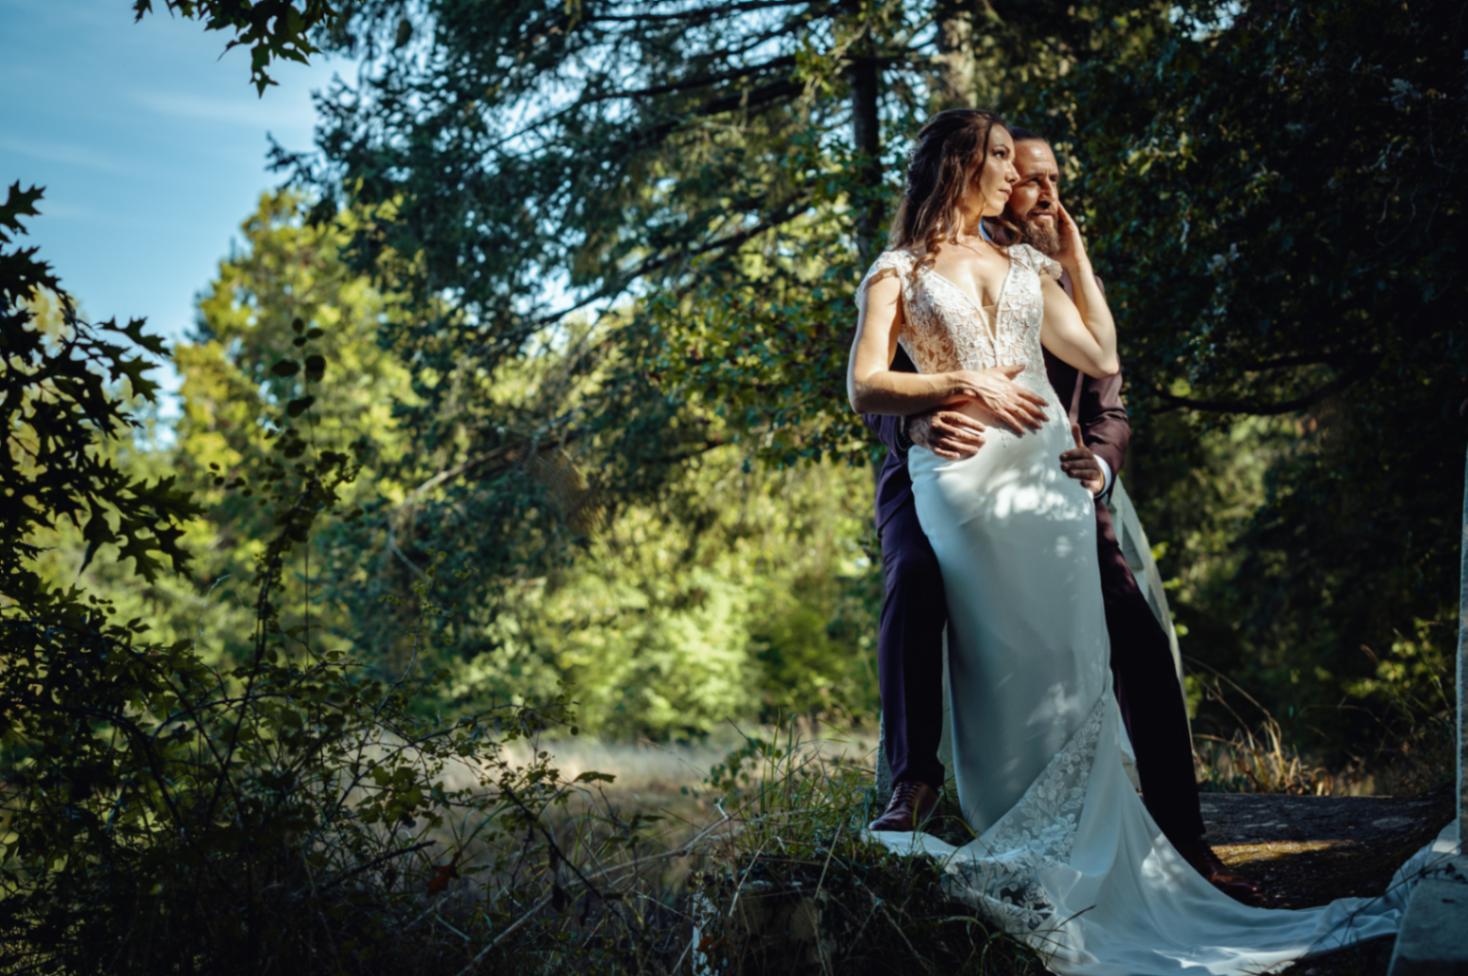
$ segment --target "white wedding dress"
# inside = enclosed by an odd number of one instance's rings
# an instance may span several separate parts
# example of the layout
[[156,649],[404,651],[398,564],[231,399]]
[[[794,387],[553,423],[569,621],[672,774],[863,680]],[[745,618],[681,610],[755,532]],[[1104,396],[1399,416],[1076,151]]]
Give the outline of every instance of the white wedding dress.
[[1270,973],[1302,957],[1397,930],[1408,882],[1429,862],[1456,850],[1451,830],[1409,860],[1380,899],[1341,899],[1319,908],[1291,911],[1245,907],[1214,888],[1181,858],[1150,817],[1123,769],[1121,718],[1112,690],[1091,495],[1061,470],[1057,457],[1071,445],[1067,415],[1046,377],[1040,341],[1043,273],[1059,277],[1059,265],[1026,245],[1015,245],[992,323],[962,289],[903,250],[883,252],[859,287],[883,273],[900,279],[905,322],[900,343],[921,372],[1023,363],[1018,382],[1046,398],[1047,419],[1041,430],[1020,436],[990,427],[983,448],[967,460],[947,461],[920,447],[908,453],[917,513],[941,567],[949,610],[948,657],[954,771],[960,808],[977,839],[957,848],[925,833],[875,832],[870,836],[897,852],[930,854],[943,862],[950,892],[1032,947],[1062,976]]

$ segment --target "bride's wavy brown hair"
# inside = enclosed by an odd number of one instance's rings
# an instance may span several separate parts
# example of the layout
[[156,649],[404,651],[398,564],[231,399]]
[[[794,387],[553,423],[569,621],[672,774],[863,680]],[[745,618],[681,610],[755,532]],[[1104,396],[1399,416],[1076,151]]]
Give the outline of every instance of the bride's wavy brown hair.
[[993,127],[1006,125],[995,113],[981,109],[963,108],[942,111],[929,120],[919,132],[909,157],[905,189],[889,234],[889,246],[895,249],[917,247],[929,261],[941,242],[955,238],[961,229],[961,203],[968,193],[972,181],[976,181],[988,153]]

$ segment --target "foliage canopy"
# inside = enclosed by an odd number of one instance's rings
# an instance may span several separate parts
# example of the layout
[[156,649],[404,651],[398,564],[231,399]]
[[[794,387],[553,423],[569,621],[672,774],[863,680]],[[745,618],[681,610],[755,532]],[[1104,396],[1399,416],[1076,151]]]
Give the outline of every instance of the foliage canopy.
[[[354,265],[415,300],[444,300],[443,315],[386,323],[387,341],[414,365],[421,399],[407,425],[443,454],[435,497],[423,500],[419,544],[438,552],[464,549],[429,512],[456,505],[497,539],[552,539],[547,555],[584,536],[521,526],[520,486],[486,479],[476,458],[553,442],[599,507],[652,493],[684,458],[726,442],[775,465],[871,454],[840,393],[851,292],[899,186],[906,137],[931,110],[959,102],[987,104],[1055,141],[1122,326],[1137,447],[1132,479],[1158,537],[1205,539],[1205,566],[1172,566],[1206,602],[1181,608],[1206,661],[1281,689],[1277,701],[1325,709],[1423,626],[1443,640],[1451,604],[1464,376],[1461,180],[1465,102],[1463,19],[1443,0],[1311,8],[1282,0],[1237,4],[781,2],[517,4],[365,0],[344,5],[334,44],[367,60],[361,83],[323,98],[319,153],[280,157],[332,209],[344,198],[368,214],[352,238]],[[1242,520],[1170,493],[1172,487],[1256,470],[1252,514]],[[569,351],[538,398],[487,395],[548,349]]]

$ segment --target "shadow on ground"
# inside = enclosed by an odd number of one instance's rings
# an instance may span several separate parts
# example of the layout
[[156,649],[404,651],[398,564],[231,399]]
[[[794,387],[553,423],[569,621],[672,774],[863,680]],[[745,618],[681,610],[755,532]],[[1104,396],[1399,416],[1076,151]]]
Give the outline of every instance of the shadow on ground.
[[[1264,888],[1269,907],[1303,908],[1343,896],[1372,896],[1382,893],[1397,867],[1423,845],[1429,842],[1454,815],[1454,799],[1449,788],[1418,798],[1370,797],[1324,797],[1257,794],[1204,794],[1203,811],[1211,843],[1225,862]],[[1307,961],[1287,970],[1293,976],[1384,976],[1392,953],[1392,939],[1378,939],[1354,948]]]

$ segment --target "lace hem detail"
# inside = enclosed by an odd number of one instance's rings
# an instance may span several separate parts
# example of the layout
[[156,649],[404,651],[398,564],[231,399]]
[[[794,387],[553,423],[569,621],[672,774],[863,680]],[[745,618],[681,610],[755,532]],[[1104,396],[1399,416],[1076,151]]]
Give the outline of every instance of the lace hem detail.
[[957,856],[947,865],[951,894],[975,903],[1008,932],[1034,934],[1039,948],[1046,942],[1041,931],[1064,923],[1041,881],[1046,867],[1063,867],[1070,859],[1101,734],[1108,696],[1102,695],[1071,738],[1013,806],[967,849],[975,856]]

